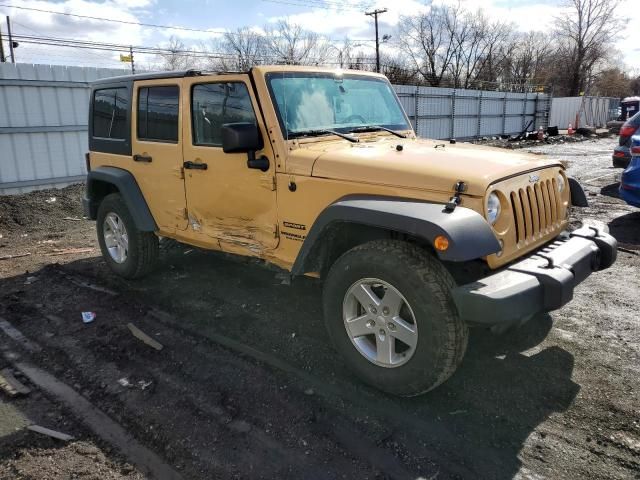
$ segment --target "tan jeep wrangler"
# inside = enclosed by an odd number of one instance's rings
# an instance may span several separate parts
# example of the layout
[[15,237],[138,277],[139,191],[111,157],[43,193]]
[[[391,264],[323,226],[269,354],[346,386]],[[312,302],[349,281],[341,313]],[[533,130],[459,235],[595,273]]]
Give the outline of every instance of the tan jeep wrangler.
[[536,314],[560,308],[572,298],[574,287],[594,271],[609,267],[616,258],[616,240],[600,229],[586,226],[567,233],[570,205],[586,206],[585,193],[560,164],[526,154],[464,144],[417,139],[389,81],[379,74],[286,66],[262,66],[245,73],[170,72],[103,79],[93,84],[91,96],[87,190],[84,205],[89,218],[97,220],[98,238],[105,261],[116,273],[131,279],[150,272],[158,256],[158,236],[167,237],[199,247],[263,259],[297,275],[319,276],[323,281],[324,316],[329,335],[348,366],[364,381],[393,394],[414,395],[429,391],[450,377],[464,356],[470,324],[499,329],[524,322]]

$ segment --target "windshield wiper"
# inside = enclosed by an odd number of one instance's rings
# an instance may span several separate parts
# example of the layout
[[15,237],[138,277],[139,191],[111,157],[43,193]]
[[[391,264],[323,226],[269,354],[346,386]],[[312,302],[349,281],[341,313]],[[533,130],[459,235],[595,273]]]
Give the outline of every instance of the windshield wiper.
[[327,129],[318,129],[316,130],[311,130],[292,132],[288,134],[288,138],[294,138],[308,136],[314,136],[325,135],[330,134],[338,136],[347,140],[355,143],[360,142],[358,138],[333,130]]
[[385,131],[390,133],[401,138],[407,138],[406,135],[388,128],[383,126],[375,125],[369,125],[367,126],[357,127],[353,129],[349,130],[349,133],[359,133],[379,131]]

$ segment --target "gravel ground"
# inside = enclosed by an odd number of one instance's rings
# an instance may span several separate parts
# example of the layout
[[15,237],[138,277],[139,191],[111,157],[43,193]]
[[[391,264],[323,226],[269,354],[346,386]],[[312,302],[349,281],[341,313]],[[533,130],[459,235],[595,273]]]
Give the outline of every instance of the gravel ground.
[[[609,167],[615,138],[592,141],[531,147],[534,152],[562,160],[587,189],[591,207],[574,211],[576,222],[590,217],[607,223],[623,248],[614,268],[591,276],[576,290],[574,300],[563,309],[535,319],[521,328],[498,337],[480,329],[472,331],[468,352],[459,371],[435,392],[413,399],[393,398],[359,384],[345,369],[329,345],[322,321],[318,282],[308,278],[286,285],[280,272],[250,262],[163,241],[162,264],[152,276],[132,283],[112,276],[98,256],[93,223],[63,219],[80,217],[80,187],[0,199],[0,255],[32,254],[0,262],[0,314],[43,349],[36,354],[20,351],[24,358],[54,374],[114,420],[187,479],[234,478],[520,478],[525,479],[640,478],[640,422],[639,399],[640,337],[636,303],[640,285],[640,213],[617,198],[615,184],[621,171]],[[30,419],[36,412],[59,411],[48,426],[72,432],[82,445],[91,444],[90,454],[72,444],[39,444],[39,438],[21,431],[0,438],[0,478],[74,478],[66,473],[33,474],[43,454],[62,473],[76,463],[98,458],[102,478],[139,478],[119,454],[136,464],[134,452],[112,450],[54,400],[34,389],[28,398],[6,401]],[[127,326],[130,321],[165,346],[158,352],[132,336]],[[90,310],[98,314],[93,324],[82,324],[80,312]],[[0,333],[0,343],[21,350]],[[97,291],[91,284],[107,287],[113,292]],[[23,477],[11,476],[19,463]]]

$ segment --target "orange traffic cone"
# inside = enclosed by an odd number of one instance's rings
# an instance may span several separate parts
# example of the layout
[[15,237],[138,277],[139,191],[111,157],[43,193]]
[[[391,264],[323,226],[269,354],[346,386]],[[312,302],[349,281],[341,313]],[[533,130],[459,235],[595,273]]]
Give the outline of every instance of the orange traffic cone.
[[572,135],[574,134],[574,130],[571,123],[569,123],[568,128],[568,135]]

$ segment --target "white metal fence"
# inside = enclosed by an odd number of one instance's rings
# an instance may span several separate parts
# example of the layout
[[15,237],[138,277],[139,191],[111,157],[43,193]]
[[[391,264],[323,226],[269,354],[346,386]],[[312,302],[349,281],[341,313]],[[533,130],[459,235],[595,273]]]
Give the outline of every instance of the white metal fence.
[[[101,78],[128,73],[129,70],[0,63],[0,195],[64,185],[83,180],[85,173],[84,154],[87,150],[87,125],[89,90],[89,82]],[[394,86],[419,136],[438,139],[482,137],[518,133],[529,125],[530,129],[548,125],[549,95],[535,93],[514,93],[411,86]]]
[[85,173],[84,154],[87,150],[88,82],[110,76],[125,74],[127,70],[21,64],[0,63],[0,194],[24,192],[38,188],[61,186],[83,180]]
[[576,114],[579,117],[578,126],[605,127],[607,122],[614,119],[618,116],[616,111],[620,104],[620,99],[612,97],[604,97],[583,96],[579,97],[561,97],[553,98],[551,106],[550,121],[550,125],[556,125],[561,129],[567,129],[570,122],[575,129],[576,123]]
[[550,96],[542,93],[519,93],[413,86],[394,86],[418,136],[427,138],[444,139],[459,139],[490,136],[510,135],[522,132],[527,127],[532,131],[540,126],[547,127],[550,102]]

